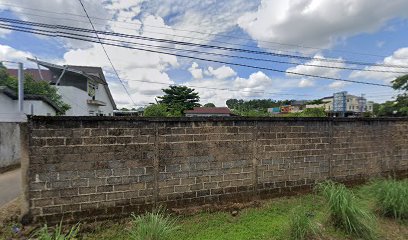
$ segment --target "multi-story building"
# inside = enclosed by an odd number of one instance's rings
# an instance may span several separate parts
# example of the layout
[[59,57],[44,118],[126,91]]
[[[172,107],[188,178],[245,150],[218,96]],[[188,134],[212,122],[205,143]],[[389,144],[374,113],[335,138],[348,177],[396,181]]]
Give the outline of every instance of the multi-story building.
[[349,94],[346,92],[342,92],[342,94],[336,93],[332,96],[326,97],[321,99],[323,103],[317,104],[310,104],[306,105],[306,108],[324,108],[327,113],[334,115],[338,113],[344,113],[344,116],[357,115],[366,112],[373,112],[373,102],[368,100],[363,96],[357,96]]

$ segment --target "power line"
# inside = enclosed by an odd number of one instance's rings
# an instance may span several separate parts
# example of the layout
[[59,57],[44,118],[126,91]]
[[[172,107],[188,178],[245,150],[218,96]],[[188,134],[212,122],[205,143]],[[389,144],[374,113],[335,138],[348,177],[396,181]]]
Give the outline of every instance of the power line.
[[[149,49],[139,48],[117,44],[102,42],[107,45],[119,47],[137,50],[175,56],[192,59],[205,61],[217,63],[226,64],[244,67],[271,71],[291,74],[295,75],[315,78],[332,80],[339,81],[355,83],[385,87],[392,87],[389,85],[367,82],[338,78],[307,74],[299,73],[295,72],[280,70],[271,68],[256,66],[245,64],[235,63],[197,57],[167,52],[153,50]],[[54,37],[60,37],[79,40],[90,42],[99,43],[101,42],[100,40],[96,41],[88,39],[79,38],[65,35],[57,34],[52,35],[52,34],[43,33],[39,30],[35,31],[25,30],[11,27],[1,26],[0,27],[1,28],[31,33],[47,36]]]
[[[255,41],[254,39],[236,36],[232,36],[221,34],[217,34],[210,32],[205,32],[193,30],[184,29],[176,28],[172,28],[172,30],[191,33],[195,33],[212,36],[223,37],[231,39],[240,39],[248,41]],[[68,15],[80,17],[85,17],[78,14],[73,13],[59,12],[50,11],[34,8],[25,7],[9,4],[2,3],[1,5],[17,8],[26,9],[42,12],[61,15]],[[148,26],[153,28],[166,29],[168,28],[158,26],[150,25],[143,23],[139,23],[123,21],[104,18],[93,16],[89,17],[93,19],[126,24],[142,26]],[[282,43],[280,42],[261,40],[257,40],[257,42],[269,43],[278,45],[308,49],[321,50],[328,50],[323,48],[313,47],[297,44]],[[356,55],[365,55],[367,56],[382,57],[384,58],[388,56],[369,53],[341,50],[329,50],[333,52],[337,52],[348,53]],[[133,19],[128,18],[132,21]],[[269,48],[263,48],[266,49],[271,49]],[[275,50],[274,48],[270,50]]]
[[[196,53],[215,56],[231,58],[237,58],[249,60],[268,62],[279,63],[279,64],[298,65],[308,66],[315,67],[333,69],[349,70],[356,71],[376,72],[391,73],[404,74],[408,74],[408,72],[391,71],[387,70],[364,69],[347,67],[336,66],[322,65],[315,64],[299,63],[283,61],[274,60],[270,59],[265,59],[250,57],[242,56],[236,55],[238,56],[217,53],[209,52],[204,52],[195,50],[187,49],[181,49],[170,47],[160,46],[148,44],[126,41],[115,39],[103,38],[99,37],[98,40],[105,40],[134,45],[150,47],[185,52]],[[58,31],[60,33],[64,34],[68,34],[81,37],[90,37],[85,35],[77,34],[71,32],[69,33]],[[40,30],[49,33],[54,33],[57,31]],[[19,27],[26,30],[31,28]]]
[[85,7],[82,2],[82,0],[78,0],[82,7],[92,27],[95,32],[95,34],[98,39],[99,43],[100,43],[105,54],[107,58],[110,63],[111,66],[115,73],[115,74],[121,83],[127,94],[131,100],[134,105],[136,105],[136,104],[128,91],[124,83],[120,77],[109,56],[104,46],[97,33],[96,34],[96,30],[89,16]]
[[0,21],[11,23],[43,27],[55,29],[60,29],[76,31],[99,34],[119,37],[135,39],[157,42],[164,43],[175,44],[185,46],[206,48],[236,52],[248,53],[264,55],[269,55],[277,57],[292,58],[306,60],[313,60],[323,62],[341,63],[345,63],[355,65],[361,65],[375,67],[407,68],[408,66],[404,65],[399,65],[383,64],[352,61],[325,58],[313,57],[307,57],[303,56],[286,54],[267,52],[236,48],[225,47],[221,46],[204,44],[199,44],[188,42],[178,41],[165,39],[140,36],[136,35],[119,33],[108,31],[99,31],[81,28],[60,25],[46,24],[7,18],[0,18]]

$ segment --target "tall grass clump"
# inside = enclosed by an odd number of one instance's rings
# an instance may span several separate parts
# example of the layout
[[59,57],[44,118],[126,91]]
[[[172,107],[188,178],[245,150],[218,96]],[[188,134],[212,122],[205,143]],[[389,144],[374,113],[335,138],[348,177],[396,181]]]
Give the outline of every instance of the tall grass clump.
[[376,239],[375,228],[375,220],[374,216],[356,204],[356,199],[352,192],[347,189],[343,184],[338,184],[331,181],[327,181],[318,185],[318,189],[323,195],[328,203],[331,220],[333,221],[335,227],[342,229],[348,233],[364,239]]
[[307,238],[317,234],[317,225],[312,221],[311,216],[306,210],[300,207],[295,209],[292,213],[290,217],[290,239],[295,240],[300,240],[309,239]]
[[56,225],[55,228],[49,228],[46,223],[44,226],[34,233],[32,237],[35,239],[42,240],[72,240],[76,239],[77,236],[80,228],[80,224],[78,223],[70,228],[65,234],[63,231],[62,222],[59,223],[61,224]]
[[408,180],[404,180],[400,181],[389,179],[391,180],[386,180],[380,181],[374,184],[374,191],[378,208],[384,216],[391,217],[397,219],[408,219]]
[[176,223],[177,220],[170,215],[165,213],[164,208],[159,208],[150,213],[147,213],[143,215],[138,215],[132,214],[132,226],[130,230],[130,239],[135,240],[165,240],[170,238],[168,237],[180,227]]

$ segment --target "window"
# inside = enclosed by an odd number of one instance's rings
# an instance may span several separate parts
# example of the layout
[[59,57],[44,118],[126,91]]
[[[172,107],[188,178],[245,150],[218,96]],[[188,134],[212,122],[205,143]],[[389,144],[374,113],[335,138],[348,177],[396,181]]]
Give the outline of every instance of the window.
[[97,86],[94,82],[90,81],[88,81],[88,95],[93,98],[94,101],[95,99],[95,94],[97,87]]
[[90,116],[94,116],[95,112],[94,114],[94,111],[90,110],[89,113]]

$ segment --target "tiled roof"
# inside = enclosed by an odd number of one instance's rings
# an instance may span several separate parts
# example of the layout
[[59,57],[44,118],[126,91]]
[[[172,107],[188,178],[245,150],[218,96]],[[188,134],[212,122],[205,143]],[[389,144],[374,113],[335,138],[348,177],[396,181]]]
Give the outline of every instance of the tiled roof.
[[[39,81],[41,80],[41,77],[39,73],[38,69],[24,69],[24,73],[27,74],[31,74],[29,75],[33,76],[34,80]],[[42,69],[40,70],[44,81],[51,82],[53,78],[52,72],[51,71],[47,69],[47,70]],[[11,76],[18,77],[18,70],[16,69],[7,69],[7,71]]]
[[229,108],[225,107],[196,107],[192,110],[188,110],[184,111],[184,113],[195,114],[231,114],[231,112]]

